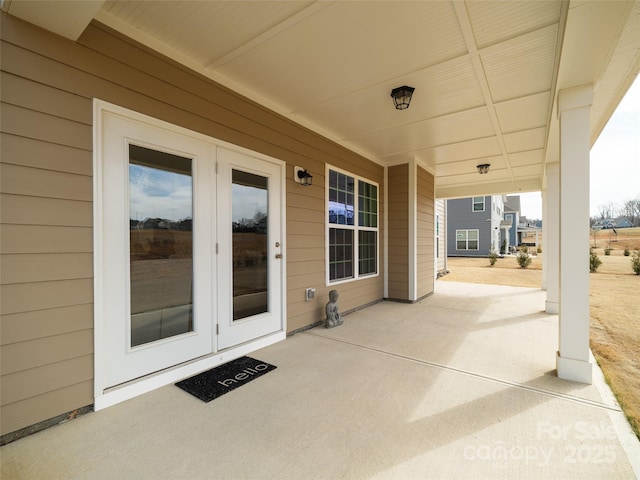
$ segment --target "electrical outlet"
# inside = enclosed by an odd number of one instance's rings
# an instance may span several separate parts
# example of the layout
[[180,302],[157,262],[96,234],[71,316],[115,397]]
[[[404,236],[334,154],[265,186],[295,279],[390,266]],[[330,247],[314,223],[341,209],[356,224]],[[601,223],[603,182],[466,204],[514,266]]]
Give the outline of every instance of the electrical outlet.
[[309,301],[315,298],[316,289],[314,288],[307,288],[306,291],[306,301]]

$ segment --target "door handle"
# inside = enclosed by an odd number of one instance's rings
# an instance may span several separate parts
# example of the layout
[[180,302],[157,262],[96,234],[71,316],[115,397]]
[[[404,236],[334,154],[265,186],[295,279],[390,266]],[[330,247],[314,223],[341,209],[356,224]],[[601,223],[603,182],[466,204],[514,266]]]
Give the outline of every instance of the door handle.
[[281,259],[283,258],[283,254],[281,253],[277,253],[276,255],[275,253],[275,258],[277,259]]

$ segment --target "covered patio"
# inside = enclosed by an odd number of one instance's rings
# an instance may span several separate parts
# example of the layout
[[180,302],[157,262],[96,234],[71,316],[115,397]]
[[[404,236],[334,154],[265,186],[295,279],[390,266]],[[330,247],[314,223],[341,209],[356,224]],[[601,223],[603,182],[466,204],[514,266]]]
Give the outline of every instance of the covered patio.
[[[124,473],[131,478],[346,477],[577,477],[634,476],[621,435],[610,430],[625,419],[609,395],[598,391],[599,371],[589,352],[588,246],[589,150],[640,70],[640,1],[408,1],[404,2],[246,1],[46,1],[0,1],[2,54],[2,364],[2,444],[81,412],[106,409],[3,446],[3,472],[9,477],[105,478]],[[542,192],[545,244],[542,290],[436,285],[439,250],[437,199],[538,191]],[[186,225],[197,235],[181,250],[194,269],[191,299],[132,313],[132,227],[157,218],[157,226]],[[254,230],[263,232],[267,218],[268,242],[251,250],[270,274],[264,312],[242,323],[234,315],[233,229],[252,218]],[[172,382],[246,353],[278,366],[276,371],[206,406],[176,389]],[[157,172],[191,176],[192,191],[149,181],[162,198],[187,198],[191,209],[179,214],[140,209],[128,197],[135,182],[131,170],[151,165]],[[175,312],[186,313],[185,329],[138,344],[131,314],[148,313],[154,329]],[[354,312],[339,330],[309,329],[323,320],[325,302],[333,288],[339,289],[341,309]],[[269,191],[268,208],[245,215],[230,193],[237,185]],[[410,108],[396,108],[389,94],[402,86],[415,89]],[[167,247],[160,258],[148,258],[158,271],[171,260],[176,250]],[[334,213],[339,205],[359,218]]]
[[346,316],[344,324],[335,329],[313,328],[250,355],[277,366],[276,370],[206,404],[171,385],[8,444],[2,448],[2,478],[135,478],[139,479],[262,478],[294,479],[305,478],[550,478],[574,479],[633,478],[640,475],[640,447],[596,365],[593,385],[557,379],[553,354],[557,349],[558,315],[544,313],[545,293],[537,289],[445,282],[437,282],[436,294],[414,304],[383,302]]

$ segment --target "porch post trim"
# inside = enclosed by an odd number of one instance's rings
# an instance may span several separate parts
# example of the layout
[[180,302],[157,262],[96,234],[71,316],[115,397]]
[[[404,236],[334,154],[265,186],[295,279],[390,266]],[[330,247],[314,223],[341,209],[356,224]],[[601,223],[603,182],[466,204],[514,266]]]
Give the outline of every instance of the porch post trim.
[[408,179],[409,183],[408,188],[408,210],[409,208],[408,217],[408,272],[408,299],[414,302],[417,298],[417,162],[413,158],[408,165]]
[[589,193],[590,107],[593,96],[591,84],[560,91],[558,97],[558,108],[560,119],[560,271],[559,290],[560,294],[559,325],[559,350],[557,356],[557,371],[560,378],[586,383],[592,383],[592,366],[590,362],[589,335],[589,269],[588,265],[589,239]]
[[559,289],[559,274],[560,238],[559,226],[560,208],[560,164],[556,162],[546,164],[545,170],[547,183],[546,193],[545,212],[544,211],[545,219],[543,223],[545,244],[543,257],[546,261],[543,267],[543,271],[547,271],[545,276],[547,296],[545,304],[545,312],[552,314],[559,314],[559,300],[560,296]]

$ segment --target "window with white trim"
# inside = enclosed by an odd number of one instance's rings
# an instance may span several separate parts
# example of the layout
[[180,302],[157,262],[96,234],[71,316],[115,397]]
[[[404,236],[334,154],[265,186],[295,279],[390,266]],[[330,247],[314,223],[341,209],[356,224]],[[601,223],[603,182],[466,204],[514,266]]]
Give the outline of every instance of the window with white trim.
[[328,214],[327,249],[327,280],[331,283],[378,274],[378,185],[367,180],[345,172],[330,168],[327,177],[327,210]]
[[473,197],[472,200],[472,211],[475,212],[481,212],[485,211],[485,197],[481,196],[483,197]]
[[475,229],[471,229],[469,230],[456,230],[456,250],[479,250],[479,230]]

